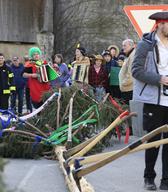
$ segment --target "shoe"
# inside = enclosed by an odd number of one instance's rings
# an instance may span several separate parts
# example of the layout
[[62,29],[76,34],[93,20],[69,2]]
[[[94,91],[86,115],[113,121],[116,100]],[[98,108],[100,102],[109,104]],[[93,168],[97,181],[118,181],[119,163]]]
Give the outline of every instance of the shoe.
[[161,183],[159,189],[162,190],[168,190],[168,179],[164,180],[163,178],[161,181]]
[[145,178],[144,183],[144,187],[146,190],[155,191],[157,189],[156,186],[156,185],[153,178]]

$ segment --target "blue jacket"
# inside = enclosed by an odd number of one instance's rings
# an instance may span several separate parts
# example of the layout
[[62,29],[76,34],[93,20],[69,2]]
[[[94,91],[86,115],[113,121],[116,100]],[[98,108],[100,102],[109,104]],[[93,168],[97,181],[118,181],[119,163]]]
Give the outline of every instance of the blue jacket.
[[67,84],[65,84],[68,79],[69,79],[70,75],[67,65],[65,63],[61,63],[59,66],[59,69],[55,70],[61,75],[55,80],[51,81],[51,86],[53,87],[58,86],[63,87]]
[[18,67],[17,67],[13,64],[12,63],[11,69],[14,75],[14,82],[17,89],[23,89],[25,87],[27,80],[25,77],[24,79],[22,75],[24,70],[24,65],[20,63]]
[[142,40],[138,43],[135,54],[134,59],[132,66],[132,75],[134,78],[133,99],[134,100],[139,101],[145,103],[158,104],[159,106],[160,102],[161,86],[159,82],[160,82],[161,76],[159,73],[158,69],[159,57],[158,53],[157,42],[155,39],[155,32],[151,32],[153,33],[144,34]]

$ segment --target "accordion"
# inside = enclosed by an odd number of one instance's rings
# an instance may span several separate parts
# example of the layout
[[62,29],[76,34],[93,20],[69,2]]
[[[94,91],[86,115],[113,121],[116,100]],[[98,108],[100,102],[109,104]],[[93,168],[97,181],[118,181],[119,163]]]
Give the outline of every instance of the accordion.
[[91,64],[87,64],[81,63],[83,64],[74,64],[72,76],[72,80],[75,81],[86,83],[88,83],[88,73],[90,65]]
[[46,82],[44,83],[57,79],[59,77],[58,73],[54,70],[50,63],[46,64],[44,64],[38,67],[39,81],[42,82]]

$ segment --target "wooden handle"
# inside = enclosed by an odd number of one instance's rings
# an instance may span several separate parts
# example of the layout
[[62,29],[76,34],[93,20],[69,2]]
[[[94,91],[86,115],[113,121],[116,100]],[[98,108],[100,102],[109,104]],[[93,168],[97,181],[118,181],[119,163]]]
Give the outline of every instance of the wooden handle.
[[165,126],[162,126],[151,132],[142,137],[138,140],[137,141],[132,143],[126,147],[114,154],[113,154],[110,156],[104,159],[93,165],[87,167],[83,169],[78,172],[77,173],[77,177],[80,178],[80,177],[85,175],[96,170],[109,163],[124,155],[128,153],[132,150],[133,150],[143,143],[147,141],[158,134],[162,132],[168,132],[168,127],[167,125],[163,125]]
[[101,140],[114,128],[125,120],[129,117],[133,115],[132,113],[128,116],[127,117],[128,112],[126,111],[124,111],[121,115],[114,120],[109,127],[108,127],[99,134],[98,135],[93,141],[92,141],[80,151],[73,156],[72,157],[72,158],[69,163],[70,165],[73,161],[73,158],[82,156],[84,155],[90,150]]
[[[98,154],[85,157],[82,158],[84,159],[80,161],[80,165],[82,166],[88,164],[95,163],[117,153],[122,150],[115,150],[117,151],[113,151],[105,153]],[[164,139],[157,141],[152,142],[144,144],[142,144],[138,147],[133,150],[132,150],[127,154],[129,154],[141,151],[142,150],[144,150],[152,148],[156,148],[160,146],[161,145],[168,144],[168,138]]]

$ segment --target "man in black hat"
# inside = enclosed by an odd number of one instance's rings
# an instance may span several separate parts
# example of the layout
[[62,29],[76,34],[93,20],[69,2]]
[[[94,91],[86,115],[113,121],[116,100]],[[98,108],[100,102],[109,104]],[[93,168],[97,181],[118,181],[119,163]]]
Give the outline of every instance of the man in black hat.
[[[138,43],[133,63],[132,70],[132,74],[135,79],[133,93],[133,100],[139,101],[144,103],[143,114],[143,128],[148,132],[152,131],[158,127],[168,123],[168,12],[158,12],[152,15],[148,18],[156,21],[156,23],[154,31],[150,33],[144,34],[142,40]],[[145,189],[150,190],[156,190],[156,186],[154,180],[156,176],[156,173],[154,169],[156,162],[158,156],[159,148],[154,148],[146,150],[145,155],[145,168],[144,175]],[[164,144],[162,150],[162,177],[160,185],[160,190],[168,190],[168,144]],[[156,136],[152,138],[149,142],[159,140],[162,138],[168,138],[168,133],[164,133]]]

